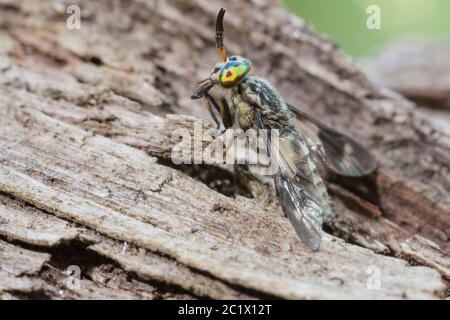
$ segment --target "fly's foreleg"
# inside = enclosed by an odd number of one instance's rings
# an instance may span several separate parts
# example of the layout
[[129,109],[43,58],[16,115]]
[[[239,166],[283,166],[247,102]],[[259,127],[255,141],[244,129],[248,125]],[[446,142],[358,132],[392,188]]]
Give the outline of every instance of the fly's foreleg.
[[220,113],[220,107],[214,98],[208,93],[206,93],[205,96],[206,100],[207,108],[216,126],[216,130],[218,130],[219,131],[221,127],[221,122],[218,116],[218,113]]
[[220,106],[219,106],[222,119],[224,125],[226,129],[230,128],[233,126],[234,118],[234,112],[231,110],[225,97],[221,97],[220,102]]
[[[234,114],[230,108],[227,101],[225,97],[220,98],[219,102],[213,97],[208,93],[205,96],[208,110],[216,125],[216,130],[220,130],[222,123],[225,129],[230,129],[233,125],[234,119]],[[220,119],[218,118],[220,114]],[[222,131],[219,133],[223,133]]]

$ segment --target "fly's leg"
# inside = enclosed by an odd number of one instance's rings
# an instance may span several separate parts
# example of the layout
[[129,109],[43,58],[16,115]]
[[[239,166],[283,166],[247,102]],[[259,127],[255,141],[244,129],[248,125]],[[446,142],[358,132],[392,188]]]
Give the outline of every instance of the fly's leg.
[[[217,136],[224,132],[220,130],[221,126],[221,123],[223,123],[225,129],[231,128],[233,125],[232,114],[229,106],[226,100],[223,96],[218,103],[208,92],[205,95],[208,110],[210,114],[216,125],[216,129],[218,132]],[[249,171],[247,165],[242,165],[234,164],[233,169],[235,174],[233,175],[234,179],[234,193],[246,196],[252,196],[252,194],[248,191],[246,187],[247,183],[244,182],[248,176]],[[217,113],[220,113],[221,118],[222,122],[219,120]]]
[[284,214],[280,208],[275,191],[273,180],[272,178],[268,179],[266,177],[255,175],[247,164],[234,164],[234,192],[236,195],[240,195],[256,199],[256,202],[266,209],[273,211],[278,212],[280,216],[284,216]]
[[225,97],[221,97],[220,102],[219,110],[222,118],[223,123],[226,129],[230,128],[233,126],[234,118],[229,105]]
[[217,113],[220,113],[220,108],[218,104],[214,98],[208,93],[206,93],[205,96],[208,110],[216,126],[216,130],[220,133],[222,132],[220,130],[221,126],[221,122],[219,118],[218,117]]
[[[241,184],[245,185],[251,194],[262,207],[271,211],[277,212],[281,216],[285,216],[279,205],[278,198],[275,191],[274,181],[272,176],[258,175],[253,172],[249,166],[241,166],[237,165],[235,168],[235,174],[238,178]],[[258,152],[265,152],[267,157],[271,158],[270,146],[271,138],[271,131],[260,131],[258,133],[258,140],[262,139],[266,145],[265,150],[260,150],[258,146]],[[261,114],[255,111],[253,120],[257,128],[263,129],[266,127],[263,123]]]
[[[216,125],[216,132],[212,134],[213,139],[218,139],[225,131],[233,126],[233,120],[232,113],[225,97],[221,97],[218,103],[213,96],[206,92],[205,97],[207,104],[208,110]],[[221,124],[223,124],[225,130],[221,130]],[[227,151],[225,147],[223,151],[224,153],[224,157]],[[228,138],[224,137],[225,141]],[[218,118],[220,114],[220,119]]]
[[[221,97],[218,103],[209,93],[205,93],[205,97],[207,100],[207,104],[208,110],[216,125],[216,129],[219,133],[219,134],[224,132],[220,130],[222,123],[225,129],[225,130],[230,128],[233,126],[234,118],[234,114],[231,110],[225,97]],[[218,114],[220,114],[220,119],[218,118]]]
[[[235,194],[253,198],[265,208],[272,210],[279,210],[279,208],[276,196],[273,191],[274,189],[271,187],[272,179],[266,179],[255,174],[248,164],[240,164],[234,163],[233,167],[234,187]],[[222,114],[227,111],[229,119],[233,119],[237,112],[237,107],[232,103],[229,107],[226,102],[222,104],[226,107],[222,110]],[[256,139],[249,139],[249,143],[248,147],[258,147],[253,144],[258,144]],[[228,124],[231,127],[234,121],[229,121]],[[224,117],[227,117],[226,113]]]

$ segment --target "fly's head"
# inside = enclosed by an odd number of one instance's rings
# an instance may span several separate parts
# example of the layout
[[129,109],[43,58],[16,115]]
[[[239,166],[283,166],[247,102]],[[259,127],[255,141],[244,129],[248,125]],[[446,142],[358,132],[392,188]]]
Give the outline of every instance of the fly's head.
[[198,99],[204,97],[214,86],[218,85],[223,88],[230,89],[237,85],[248,76],[251,69],[251,65],[250,61],[240,56],[235,55],[227,57],[224,45],[224,34],[223,21],[225,10],[221,9],[218,14],[216,22],[216,42],[222,62],[215,65],[208,78],[197,83],[195,90],[191,98],[194,99]]
[[222,88],[229,89],[235,86],[241,82],[249,73],[251,69],[251,65],[250,61],[240,56],[235,55],[228,57],[223,65],[218,72],[215,68],[212,72],[216,71],[218,75],[217,74],[218,83]]
[[225,89],[230,89],[237,85],[248,76],[251,69],[251,65],[250,61],[240,56],[234,55],[233,56],[227,57],[226,60],[215,65],[208,78],[197,83],[194,93],[191,97],[193,99],[198,99],[204,97],[213,87],[217,85]]

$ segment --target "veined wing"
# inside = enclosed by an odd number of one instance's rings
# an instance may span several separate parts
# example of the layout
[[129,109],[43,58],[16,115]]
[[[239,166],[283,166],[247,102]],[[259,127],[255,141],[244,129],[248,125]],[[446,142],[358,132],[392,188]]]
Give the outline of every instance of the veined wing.
[[[301,139],[290,119],[292,116],[278,93],[266,81],[256,78],[252,78],[240,93],[244,101],[253,106],[254,119],[258,127],[262,129],[269,129],[267,139],[269,146],[271,160],[276,162],[279,171],[275,174],[275,182],[277,194],[282,208],[299,236],[308,246],[315,250],[319,248],[320,244],[323,220],[324,215],[333,215],[331,204],[325,185],[318,171],[306,144]],[[272,129],[280,129],[275,131]]]
[[[317,170],[306,145],[299,138],[293,126],[292,131],[288,130],[274,131],[269,131],[267,140],[269,144],[270,155],[270,159],[276,162],[279,171],[275,174],[275,185],[280,204],[283,210],[289,219],[295,230],[304,243],[314,250],[318,249],[320,245],[322,227],[324,215],[333,215],[329,197],[325,186]],[[261,122],[257,121],[260,128],[269,128]]]
[[288,105],[290,110],[297,116],[293,121],[297,130],[307,143],[311,151],[317,155],[328,167],[337,173],[344,176],[357,177],[368,175],[376,169],[378,164],[375,158],[371,155],[370,151],[365,148],[352,139],[321,123],[316,119],[292,106]]

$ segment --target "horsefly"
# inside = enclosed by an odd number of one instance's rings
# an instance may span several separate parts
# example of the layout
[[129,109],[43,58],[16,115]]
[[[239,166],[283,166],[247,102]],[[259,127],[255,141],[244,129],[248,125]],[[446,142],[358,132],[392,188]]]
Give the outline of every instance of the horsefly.
[[[236,55],[227,56],[224,44],[224,33],[223,22],[225,10],[221,9],[218,14],[216,24],[216,42],[221,61],[216,64],[207,78],[197,83],[192,99],[206,98],[209,112],[218,127],[223,124],[225,128],[230,128],[236,123],[242,130],[253,129],[257,130],[264,129],[269,133],[267,139],[267,149],[276,162],[279,169],[273,176],[277,195],[281,206],[301,240],[313,250],[319,250],[324,215],[334,216],[330,198],[324,182],[317,169],[317,162],[322,161],[329,168],[338,174],[345,176],[358,177],[368,175],[376,169],[377,163],[369,151],[350,138],[321,123],[316,119],[292,106],[283,99],[276,89],[264,79],[250,75],[252,67],[251,62],[246,58]],[[231,94],[229,98],[222,97],[218,100],[209,93],[215,85],[228,90]],[[278,130],[277,143],[274,143],[270,133],[274,129]]]

